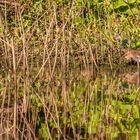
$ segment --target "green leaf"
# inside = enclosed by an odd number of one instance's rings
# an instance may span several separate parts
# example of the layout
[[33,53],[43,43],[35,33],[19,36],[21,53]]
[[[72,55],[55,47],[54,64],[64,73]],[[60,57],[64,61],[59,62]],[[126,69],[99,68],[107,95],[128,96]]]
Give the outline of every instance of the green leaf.
[[91,134],[95,133],[96,131],[99,119],[99,113],[97,110],[95,114],[95,112],[92,113],[91,119],[89,123],[88,129],[88,133]]
[[139,48],[140,46],[140,41],[137,41],[136,44],[136,48]]
[[48,131],[46,125],[43,123],[41,123],[41,126],[38,131],[40,137],[44,140],[48,139]]

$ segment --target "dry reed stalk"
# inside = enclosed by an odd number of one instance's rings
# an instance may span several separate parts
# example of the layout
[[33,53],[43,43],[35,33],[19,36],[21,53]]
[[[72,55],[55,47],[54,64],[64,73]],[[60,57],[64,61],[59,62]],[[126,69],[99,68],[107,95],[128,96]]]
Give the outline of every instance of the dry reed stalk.
[[[52,19],[51,17],[49,25],[48,30],[46,26],[46,34],[44,44],[43,58],[43,65],[45,63],[46,57],[46,53],[48,56],[49,52],[49,48],[48,50],[49,44],[49,39],[51,36],[51,31],[54,26],[54,16],[52,16]],[[48,60],[49,70],[51,73],[51,58],[50,60],[51,56]],[[42,72],[43,74],[45,70],[45,67],[43,67]]]
[[14,91],[15,89],[14,94],[14,120],[13,124],[14,128],[14,137],[17,138],[18,136],[16,128],[17,129],[18,116],[17,107],[18,96],[17,87],[17,76],[16,65],[16,61],[15,48],[14,41],[12,37],[10,44],[11,42],[12,56],[13,68],[13,72],[14,84],[15,88]]
[[57,17],[56,13],[57,15],[56,10],[56,6],[55,3],[53,8],[54,14],[54,20],[56,28],[56,32],[55,39],[56,40],[55,43],[55,50],[54,63],[52,68],[50,72],[51,77],[50,75],[51,79],[52,79],[55,69],[57,61],[58,55],[58,42],[59,38],[58,33],[59,35],[58,31],[59,32],[57,18]]
[[[96,69],[98,70],[98,67],[95,56],[97,56],[97,54],[93,54],[93,52],[91,46],[89,46],[89,49],[92,60],[92,64],[94,64]],[[95,51],[94,53],[96,53]]]
[[16,0],[1,0],[0,3],[1,4],[6,4],[14,6],[20,6],[20,3],[16,2]]
[[55,48],[55,44],[50,51],[47,58],[46,59],[42,65],[38,72],[33,80],[32,84],[33,83],[34,83],[38,77],[39,75],[42,71],[44,67],[48,61],[53,52]]
[[[53,64],[53,70],[51,76],[52,76],[54,69],[55,68],[58,55],[58,52],[59,38],[61,38],[61,33],[62,35],[62,41],[63,39],[60,52],[60,55],[61,65],[62,79],[62,91],[61,95],[63,99],[64,107],[63,105],[64,109],[64,114],[66,117],[66,101],[67,103],[66,96],[66,88],[64,80],[66,75],[65,76],[66,68],[66,52],[65,37],[65,22],[63,14],[62,15],[62,25],[61,29],[58,25],[57,15],[58,13],[57,14],[56,4],[54,4],[54,10],[55,18],[56,34],[55,38],[56,40],[55,56],[54,66]],[[64,140],[66,139],[66,126],[64,126],[62,135]],[[59,122],[59,117],[57,114],[57,119],[58,125],[60,125]],[[60,138],[60,134],[58,132],[58,138]],[[57,106],[55,106],[56,108],[57,110]],[[58,112],[56,109],[57,113],[58,115]],[[62,10],[63,12],[63,7]]]

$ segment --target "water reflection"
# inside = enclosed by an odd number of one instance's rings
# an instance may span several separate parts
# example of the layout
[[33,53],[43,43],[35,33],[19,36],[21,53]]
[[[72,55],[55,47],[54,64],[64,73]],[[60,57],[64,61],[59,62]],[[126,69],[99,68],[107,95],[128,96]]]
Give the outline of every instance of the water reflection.
[[121,133],[113,140],[128,140],[129,138],[129,136],[127,134]]
[[125,81],[130,84],[133,84],[140,85],[140,73],[139,72],[135,72],[133,73],[127,73],[125,76]]
[[80,69],[76,69],[72,74],[72,75],[74,74],[76,78],[72,79],[75,80],[79,80],[83,81],[87,82],[85,81],[90,81],[95,82],[96,79],[100,80],[102,85],[103,82],[105,77],[108,78],[105,80],[108,80],[108,83],[112,81],[115,81],[116,85],[120,82],[125,82],[129,84],[134,84],[138,86],[140,86],[140,72],[135,70],[138,68],[136,67],[129,67],[121,69],[122,68],[117,68],[113,70],[112,70],[108,67],[101,67],[98,72],[96,69],[97,68],[91,67],[87,67],[89,68]]
[[98,75],[97,76],[97,71],[95,67],[91,66],[86,67],[88,68],[77,68],[73,71],[72,72],[72,78],[73,76],[76,77],[72,80],[79,80],[84,81],[82,80],[87,81],[95,81],[95,79],[96,79]]
[[[87,83],[85,80],[85,77],[93,80],[92,83],[94,80],[94,85],[90,86],[89,85],[88,91],[86,86],[85,85],[85,90],[82,91],[86,92],[90,91],[89,92],[85,97],[84,99],[90,103],[91,103],[91,106],[94,106],[94,110],[97,110],[92,114],[91,112],[91,116],[93,116],[93,120],[89,116],[90,120],[90,124],[92,124],[90,128],[92,134],[93,132],[94,134],[94,139],[106,139],[110,139],[110,137],[106,137],[111,134],[106,134],[108,130],[113,129],[117,131],[115,132],[109,132],[113,135],[114,135],[112,139],[115,140],[119,140],[123,139],[124,140],[131,139],[132,137],[132,131],[131,126],[137,133],[137,124],[139,123],[139,119],[137,114],[139,114],[139,107],[137,103],[134,101],[139,99],[138,97],[137,86],[129,86],[131,87],[126,89],[126,87],[122,85],[124,81],[128,83],[129,84],[133,84],[140,85],[140,76],[139,72],[135,72],[137,68],[138,67],[122,68],[123,69],[117,68],[113,68],[115,69],[111,71],[109,67],[103,67],[99,69],[98,74],[96,70],[96,77],[92,79],[91,77],[93,69],[86,69],[82,70],[77,74],[81,75],[81,79]],[[97,130],[96,132],[92,131],[97,126],[93,124],[99,123],[101,127],[107,126],[106,127],[104,131],[104,135],[102,135],[101,131]],[[79,94],[80,90],[79,85],[76,92],[78,93],[78,97],[79,97],[83,94]],[[81,89],[84,87],[82,84]],[[130,128],[126,127],[130,125]],[[111,122],[109,121],[110,119],[111,117]],[[90,97],[90,99],[86,98]],[[118,131],[118,134],[114,134],[117,133]],[[97,115],[100,114],[99,116]]]
[[[35,114],[42,119],[41,124],[43,121],[45,128],[45,119],[44,120],[41,118],[45,118],[45,114],[47,111],[55,116],[53,107],[54,109],[55,107],[59,115],[57,116],[59,121],[60,131],[62,132],[62,136],[66,134],[66,138],[75,139],[94,139],[101,139],[124,140],[131,139],[131,133],[138,131],[137,128],[139,121],[139,102],[135,102],[139,100],[138,95],[134,88],[131,91],[131,86],[126,91],[122,84],[124,79],[127,82],[131,84],[138,84],[140,80],[139,79],[140,77],[138,72],[130,73],[128,69],[115,68],[111,71],[109,67],[100,67],[98,72],[94,66],[90,66],[85,68],[77,68],[69,70],[65,73],[62,73],[62,71],[57,72],[51,75],[49,72],[45,71],[43,76],[39,80],[37,79],[34,85],[31,85],[31,91],[29,98],[31,103],[31,107],[38,109],[42,111],[36,113],[32,108],[28,110],[29,113]],[[50,131],[50,135],[57,137],[57,128],[54,126],[57,124],[52,121],[51,114],[50,117],[46,118],[48,125],[48,130]],[[19,100],[22,104],[22,95],[24,90],[24,86],[19,82],[20,93],[22,93]],[[9,116],[10,115],[6,111],[6,114],[0,116]],[[23,112],[19,108],[18,113]],[[2,117],[0,117],[1,121],[4,122]],[[13,102],[9,103],[11,107]],[[19,121],[22,116],[19,115]],[[2,106],[6,107],[6,103]],[[136,71],[131,69],[130,69],[130,71]],[[0,133],[4,133],[1,130]],[[8,110],[10,109],[8,105]],[[46,112],[44,108],[47,110]],[[50,126],[50,122],[52,123]],[[8,119],[7,117],[4,118]],[[127,134],[130,133],[130,135]]]

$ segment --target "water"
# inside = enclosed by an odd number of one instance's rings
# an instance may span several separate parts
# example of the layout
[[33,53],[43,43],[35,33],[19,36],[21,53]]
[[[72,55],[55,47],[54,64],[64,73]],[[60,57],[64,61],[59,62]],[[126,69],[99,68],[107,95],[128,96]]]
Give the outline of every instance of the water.
[[[140,85],[139,80],[139,74],[136,67],[117,67],[112,70],[108,67],[102,66],[98,70],[90,65],[87,67],[79,67],[74,69],[70,69],[65,72],[59,69],[54,71],[53,75],[48,71],[46,71],[37,77],[35,81],[23,78],[24,76],[20,73],[17,74],[18,108],[17,124],[18,130],[22,131],[22,138],[25,136],[34,139],[38,137],[41,139],[48,139],[52,138],[61,139],[98,139],[117,140],[121,139],[125,140],[140,139],[139,124],[139,115],[140,93],[139,89]],[[2,133],[6,133],[8,136],[8,133],[3,131],[12,127],[13,121],[13,117],[14,107],[14,101],[13,97],[15,92],[15,88],[12,81],[13,79],[12,75],[4,73],[6,74],[1,75],[1,99],[0,103],[4,111],[2,112],[0,118],[3,129]],[[28,125],[30,124],[34,130],[31,130]],[[10,130],[9,134],[13,133]]]

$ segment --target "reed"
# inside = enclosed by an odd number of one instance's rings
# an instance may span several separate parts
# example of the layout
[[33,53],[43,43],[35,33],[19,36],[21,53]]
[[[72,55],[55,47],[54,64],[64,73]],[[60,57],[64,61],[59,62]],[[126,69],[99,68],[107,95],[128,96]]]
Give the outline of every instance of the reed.
[[[122,42],[126,38],[133,43],[139,39],[138,33],[139,25],[139,20],[138,16],[121,14],[114,9],[112,11],[108,9],[108,2],[95,3],[96,5],[89,3],[89,1],[79,1],[75,0],[71,1],[52,0],[42,1],[43,0],[33,1],[29,0],[15,1],[5,0],[0,3],[0,76],[0,135],[4,140],[6,135],[7,139],[26,139],[33,140],[40,139],[44,140],[49,139],[66,139],[106,139],[111,140],[120,137],[122,131],[127,140],[138,136],[139,130],[138,126],[139,122],[139,91],[137,85],[129,86],[132,88],[127,88],[121,79],[119,71],[122,65],[122,72],[124,68],[123,61],[124,58],[121,51],[126,47]],[[125,56],[126,59],[133,59],[139,62],[139,53],[133,50],[126,53]],[[120,35],[120,40],[115,39]]]

